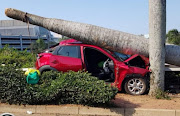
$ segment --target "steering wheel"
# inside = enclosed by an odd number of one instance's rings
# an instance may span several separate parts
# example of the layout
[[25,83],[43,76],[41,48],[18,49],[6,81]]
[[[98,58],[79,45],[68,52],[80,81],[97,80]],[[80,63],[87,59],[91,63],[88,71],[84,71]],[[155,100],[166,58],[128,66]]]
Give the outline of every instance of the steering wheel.
[[109,66],[109,58],[104,62],[103,67],[105,73],[108,74],[110,73]]
[[110,66],[109,65],[108,60],[109,62],[109,57],[103,64],[103,68]]

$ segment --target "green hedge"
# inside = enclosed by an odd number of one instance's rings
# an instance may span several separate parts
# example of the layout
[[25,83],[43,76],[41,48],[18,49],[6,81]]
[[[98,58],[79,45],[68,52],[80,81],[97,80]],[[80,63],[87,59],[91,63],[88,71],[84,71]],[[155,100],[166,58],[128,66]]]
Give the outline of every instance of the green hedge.
[[18,51],[18,50],[13,48],[9,48],[7,44],[4,48],[0,49],[0,64],[13,64],[17,66],[15,67],[20,67],[25,68],[34,67],[35,62],[36,58],[35,54],[33,54],[29,52],[25,51],[27,50],[23,51]]
[[24,72],[23,72],[19,70],[14,70],[17,68],[13,65],[8,65],[10,66],[3,66],[5,67],[0,66],[0,98],[1,102],[7,102],[11,104],[25,104],[29,102],[28,93],[27,89],[26,89],[28,85],[26,84],[25,75],[24,77]]
[[114,99],[116,94],[117,94],[117,88],[113,87],[112,87],[101,80],[99,80],[95,77],[94,77],[89,74],[90,73],[78,71],[80,72],[73,72],[71,71],[66,73],[62,73],[53,71],[44,72],[40,79],[39,83],[35,85],[31,85],[26,83],[25,76],[24,76],[22,71],[16,70],[11,66],[8,66],[4,67],[0,67],[0,96],[1,102],[7,102],[11,104],[65,104],[81,104],[95,106],[104,104],[108,103],[111,99]]

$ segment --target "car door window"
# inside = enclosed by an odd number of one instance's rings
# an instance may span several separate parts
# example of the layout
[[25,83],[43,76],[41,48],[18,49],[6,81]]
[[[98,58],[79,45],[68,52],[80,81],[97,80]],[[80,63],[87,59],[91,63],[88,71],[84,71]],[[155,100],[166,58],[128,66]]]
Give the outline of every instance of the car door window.
[[62,48],[61,46],[57,52],[57,55],[66,56],[71,57],[80,58],[80,47],[78,46],[62,46]]

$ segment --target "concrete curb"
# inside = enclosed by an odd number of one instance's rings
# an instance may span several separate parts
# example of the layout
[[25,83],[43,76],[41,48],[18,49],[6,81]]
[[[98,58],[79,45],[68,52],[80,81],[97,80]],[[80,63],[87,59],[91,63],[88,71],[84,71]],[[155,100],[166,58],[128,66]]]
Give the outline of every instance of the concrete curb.
[[[180,110],[175,110],[157,109],[150,109],[132,108],[100,108],[81,106],[72,106],[66,107],[68,106],[64,106],[58,105],[60,106],[48,105],[28,105],[24,106],[14,105],[10,105],[2,104],[4,105],[0,105],[0,114],[5,113],[11,113],[15,115],[16,116],[31,116],[29,115],[36,116],[76,116],[180,116]],[[31,111],[32,113],[33,114],[28,114],[27,111]]]

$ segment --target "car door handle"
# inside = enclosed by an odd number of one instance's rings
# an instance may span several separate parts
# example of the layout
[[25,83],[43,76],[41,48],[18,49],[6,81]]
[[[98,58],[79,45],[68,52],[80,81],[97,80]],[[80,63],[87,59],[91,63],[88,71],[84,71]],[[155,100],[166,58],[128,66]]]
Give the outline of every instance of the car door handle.
[[56,64],[59,62],[56,60],[55,60],[50,63]]

